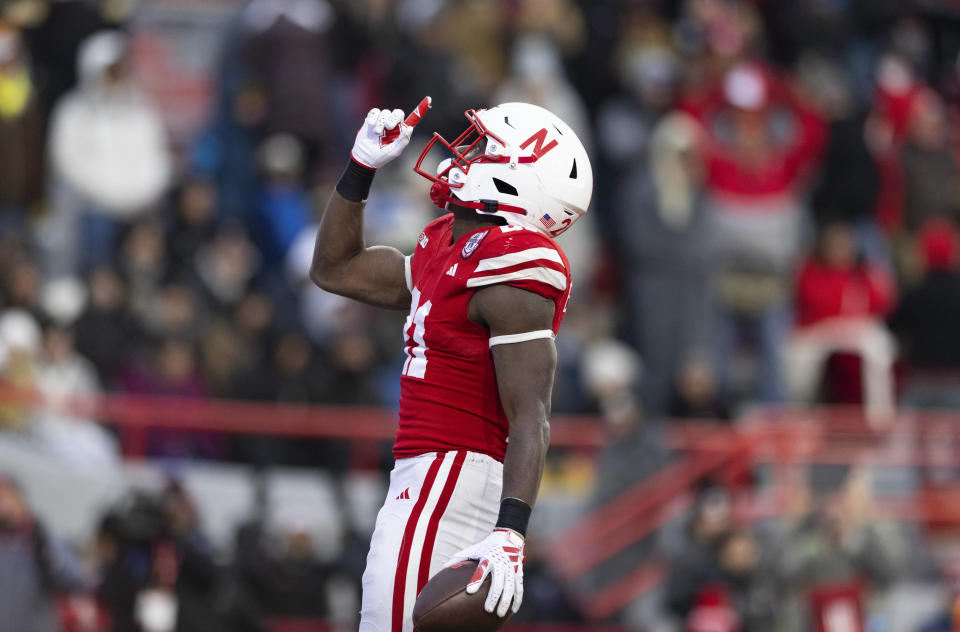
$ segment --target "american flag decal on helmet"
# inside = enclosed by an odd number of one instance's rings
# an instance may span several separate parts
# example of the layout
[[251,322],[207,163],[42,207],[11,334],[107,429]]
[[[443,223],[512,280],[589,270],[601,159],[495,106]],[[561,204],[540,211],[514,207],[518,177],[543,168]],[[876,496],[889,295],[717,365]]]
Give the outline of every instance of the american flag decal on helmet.
[[553,228],[556,224],[555,220],[552,219],[549,214],[544,214],[540,219],[540,221],[545,227],[549,229]]

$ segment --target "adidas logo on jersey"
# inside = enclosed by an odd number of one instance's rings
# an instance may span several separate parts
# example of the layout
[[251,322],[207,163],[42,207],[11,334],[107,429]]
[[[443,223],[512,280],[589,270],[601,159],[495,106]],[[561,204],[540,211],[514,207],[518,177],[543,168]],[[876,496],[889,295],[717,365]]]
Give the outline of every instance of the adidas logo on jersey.
[[409,488],[406,488],[403,492],[396,497],[397,500],[410,499]]
[[446,273],[446,275],[451,276],[455,276],[458,264],[455,263],[455,264],[448,269]]

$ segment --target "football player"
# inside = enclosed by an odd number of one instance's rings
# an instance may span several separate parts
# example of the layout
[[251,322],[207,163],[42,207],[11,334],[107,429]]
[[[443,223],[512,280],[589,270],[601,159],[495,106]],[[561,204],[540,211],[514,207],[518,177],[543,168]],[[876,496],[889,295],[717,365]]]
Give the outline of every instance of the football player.
[[[410,310],[404,329],[406,360],[402,368],[399,422],[388,494],[377,520],[363,578],[361,632],[411,632],[413,604],[420,589],[441,568],[470,558],[480,561],[467,591],[475,594],[489,574],[493,577],[483,606],[501,617],[519,608],[523,595],[523,547],[528,522],[538,491],[549,440],[549,421],[556,356],[554,341],[571,291],[571,275],[565,255],[553,240],[586,212],[592,193],[592,170],[585,149],[572,129],[549,111],[531,104],[509,103],[466,113],[468,128],[451,143],[436,133],[422,152],[414,170],[432,182],[431,200],[446,213],[425,227],[411,256],[385,246],[366,246],[363,236],[363,209],[377,169],[397,157],[409,143],[412,129],[429,106],[429,97],[406,120],[403,111],[372,109],[359,129],[348,165],[321,217],[310,278],[322,289],[381,307]],[[449,156],[429,171],[423,161],[436,148]]]

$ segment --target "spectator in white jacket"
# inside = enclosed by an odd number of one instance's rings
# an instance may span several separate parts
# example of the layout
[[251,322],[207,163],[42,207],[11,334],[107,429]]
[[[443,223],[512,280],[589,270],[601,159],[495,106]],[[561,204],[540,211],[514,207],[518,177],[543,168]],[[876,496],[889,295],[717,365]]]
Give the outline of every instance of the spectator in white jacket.
[[88,467],[108,467],[118,463],[118,452],[116,444],[110,433],[93,421],[97,405],[94,399],[101,391],[96,371],[91,362],[75,351],[72,332],[64,325],[50,321],[44,329],[41,352],[37,369],[37,390],[43,398],[44,406],[37,410],[33,434],[41,450],[56,457],[60,463]]
[[118,228],[154,205],[165,191],[171,175],[171,159],[165,130],[160,115],[133,82],[128,61],[128,39],[120,32],[104,31],[91,36],[81,46],[78,57],[79,85],[56,105],[52,116],[49,153],[52,167],[51,215],[41,227],[40,240],[48,254],[49,274],[56,276],[83,271],[104,260],[111,254]]

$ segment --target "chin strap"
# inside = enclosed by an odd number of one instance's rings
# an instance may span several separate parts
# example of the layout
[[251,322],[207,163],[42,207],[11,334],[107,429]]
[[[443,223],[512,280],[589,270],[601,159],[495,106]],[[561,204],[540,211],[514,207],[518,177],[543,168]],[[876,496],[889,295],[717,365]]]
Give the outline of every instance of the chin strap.
[[430,199],[438,208],[445,209],[448,203],[452,202],[459,206],[472,209],[491,214],[500,211],[515,213],[522,215],[527,215],[526,210],[518,206],[504,204],[495,200],[465,201],[455,197],[450,186],[442,182],[434,182],[430,190]]

